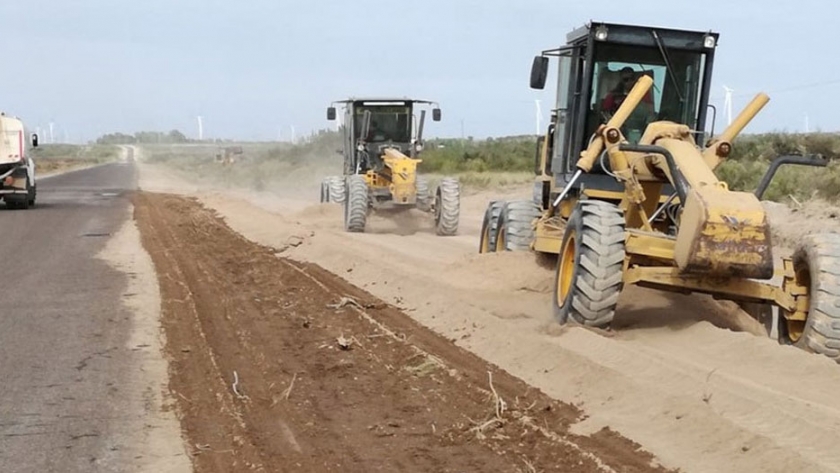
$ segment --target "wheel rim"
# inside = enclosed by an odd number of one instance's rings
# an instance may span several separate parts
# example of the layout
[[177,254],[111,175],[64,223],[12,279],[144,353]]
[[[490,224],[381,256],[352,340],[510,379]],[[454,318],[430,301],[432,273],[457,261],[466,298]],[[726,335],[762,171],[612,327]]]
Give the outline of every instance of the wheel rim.
[[566,242],[560,255],[560,260],[558,269],[557,286],[557,305],[562,308],[571,289],[574,275],[576,251],[576,234],[572,232]]
[[[803,336],[807,322],[807,315],[805,320],[793,320],[785,316],[785,322],[788,339],[793,343],[797,343]],[[811,281],[809,267],[803,267],[795,268],[795,279],[796,283],[810,289],[811,285]],[[787,315],[792,315],[789,311]]]
[[489,237],[490,230],[489,223],[482,233],[481,237],[480,248],[480,253],[485,253],[489,251],[490,244]]
[[495,247],[496,252],[506,251],[506,232],[505,227],[500,224],[497,229]]

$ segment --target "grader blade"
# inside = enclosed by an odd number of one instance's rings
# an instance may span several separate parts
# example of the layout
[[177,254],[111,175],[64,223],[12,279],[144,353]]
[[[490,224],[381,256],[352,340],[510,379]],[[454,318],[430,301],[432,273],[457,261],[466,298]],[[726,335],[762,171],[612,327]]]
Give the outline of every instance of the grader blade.
[[719,188],[707,186],[690,190],[680,220],[680,226],[675,245],[675,262],[683,273],[723,277],[740,277],[766,280],[773,277],[774,270],[769,225],[763,208],[754,194],[745,192],[734,192]]

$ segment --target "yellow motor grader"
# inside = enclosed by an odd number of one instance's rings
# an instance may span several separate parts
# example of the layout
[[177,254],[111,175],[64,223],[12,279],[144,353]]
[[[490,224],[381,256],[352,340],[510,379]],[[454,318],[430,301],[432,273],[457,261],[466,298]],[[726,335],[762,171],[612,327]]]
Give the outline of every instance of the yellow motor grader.
[[345,229],[350,232],[364,232],[368,214],[374,210],[404,210],[414,208],[427,212],[434,212],[436,234],[443,236],[455,235],[458,229],[460,208],[460,185],[457,178],[446,177],[441,180],[432,197],[429,191],[429,184],[425,177],[418,175],[418,166],[422,161],[419,157],[423,150],[423,133],[426,111],[421,109],[418,121],[414,114],[419,105],[435,105],[432,111],[434,122],[441,119],[440,109],[434,102],[405,98],[352,98],[334,103],[327,110],[327,120],[336,120],[335,103],[344,105],[343,148],[340,152],[344,158],[343,176],[332,176],[325,178],[321,185],[321,202],[337,202],[343,204],[345,212]]
[[703,293],[762,310],[753,313],[769,326],[770,308],[778,308],[778,340],[840,361],[840,236],[834,234],[806,235],[790,258],[774,255],[770,229],[760,198],[779,165],[787,163],[823,166],[827,163],[819,156],[784,156],[775,161],[755,192],[732,191],[713,172],[731,153],[734,139],[769,101],[767,94],[759,93],[719,136],[706,127],[713,62],[719,35],[715,33],[593,22],[568,34],[566,46],[543,52],[533,60],[530,87],[544,89],[550,57],[558,57],[557,101],[547,133],[539,141],[533,201],[491,202],[486,212],[478,251],[484,252],[522,249],[557,255],[552,307],[557,322],[609,328],[623,287],[630,284],[680,293]]

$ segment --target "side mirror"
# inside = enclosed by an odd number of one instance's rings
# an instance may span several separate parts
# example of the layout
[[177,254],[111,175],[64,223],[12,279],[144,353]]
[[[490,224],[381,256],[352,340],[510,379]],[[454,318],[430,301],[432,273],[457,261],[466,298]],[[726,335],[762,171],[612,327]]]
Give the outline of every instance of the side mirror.
[[530,88],[540,90],[544,88],[547,76],[549,63],[549,58],[544,56],[536,56],[533,60],[530,77]]
[[336,111],[335,107],[329,107],[327,110],[327,119],[331,121],[335,120],[336,116]]
[[38,147],[39,139],[37,134],[33,133],[31,135],[31,139],[32,147]]
[[440,108],[434,108],[432,111],[433,117],[433,121],[435,121],[437,122],[441,120],[441,112]]

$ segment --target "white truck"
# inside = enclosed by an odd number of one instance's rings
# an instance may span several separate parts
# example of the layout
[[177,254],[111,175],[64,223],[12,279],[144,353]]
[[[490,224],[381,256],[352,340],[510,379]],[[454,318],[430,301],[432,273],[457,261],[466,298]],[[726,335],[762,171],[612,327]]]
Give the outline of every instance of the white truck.
[[[25,127],[22,121],[18,118],[6,116],[5,113],[0,113],[0,197],[9,209],[27,209],[35,204],[36,194],[36,178],[34,161],[26,155],[28,147]],[[35,133],[30,138],[32,147],[38,147],[38,137]]]

